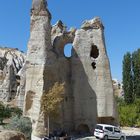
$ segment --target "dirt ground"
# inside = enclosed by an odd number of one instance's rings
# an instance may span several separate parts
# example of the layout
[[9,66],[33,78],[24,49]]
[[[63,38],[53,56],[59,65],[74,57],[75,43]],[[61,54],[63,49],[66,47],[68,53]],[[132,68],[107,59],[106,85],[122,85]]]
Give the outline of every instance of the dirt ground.
[[125,133],[127,137],[126,136],[126,140],[140,140],[140,128],[128,127],[124,127],[121,129],[123,130],[121,131]]
[[123,131],[126,135],[127,136],[140,136],[140,128],[128,127],[124,127],[120,129],[122,129],[122,133]]

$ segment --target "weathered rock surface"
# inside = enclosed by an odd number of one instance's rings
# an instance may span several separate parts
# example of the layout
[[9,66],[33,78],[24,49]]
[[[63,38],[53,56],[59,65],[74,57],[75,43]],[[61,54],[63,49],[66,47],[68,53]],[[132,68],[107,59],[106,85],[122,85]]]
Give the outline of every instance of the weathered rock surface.
[[[45,125],[46,124],[43,112],[41,110],[41,101],[40,103],[43,93],[44,93],[48,90],[50,83],[48,80],[49,73],[46,72],[46,69],[47,65],[51,65],[51,59],[49,59],[51,54],[50,49],[51,51],[51,30],[50,19],[50,15],[46,7],[46,5],[45,0],[38,0],[38,1],[33,0],[32,14],[31,19],[31,30],[30,39],[28,45],[27,57],[26,62],[26,80],[25,97],[24,114],[30,117],[32,122],[32,126],[33,130],[32,135],[34,135],[40,137],[40,138],[46,134],[46,129],[47,129]],[[36,4],[37,1],[37,5]]]
[[26,64],[24,63],[22,68],[21,68],[17,74],[17,75],[19,78],[19,85],[17,87],[16,100],[16,104],[19,108],[23,110],[24,103],[25,91],[26,77]]
[[[106,122],[108,117],[109,118],[115,118],[115,108],[113,91],[110,68],[109,63],[108,57],[106,51],[105,43],[104,38],[103,26],[99,18],[94,18],[94,19],[87,21],[82,25],[82,29],[77,30],[75,34],[75,38],[73,43],[73,47],[74,51],[72,58],[72,73],[73,89],[73,93],[75,101],[75,107],[74,105],[75,114],[75,122],[78,126],[83,123],[88,125],[91,129],[93,127],[96,122],[97,121],[101,123]],[[103,118],[107,118],[104,121]],[[112,122],[112,120],[109,121]]]
[[15,131],[2,130],[4,131],[0,132],[0,140],[26,140],[26,139],[23,133]]
[[[72,29],[69,31],[66,30],[66,26],[61,22],[63,21],[58,21],[55,25],[51,27],[50,22],[51,15],[46,7],[45,0],[33,0],[32,12],[31,17],[31,33],[28,48],[26,63],[26,84],[24,110],[24,114],[31,118],[33,128],[32,139],[36,138],[40,138],[46,134],[47,126],[47,119],[41,109],[41,101],[42,95],[46,93],[56,82],[65,83],[65,95],[64,100],[59,111],[61,115],[55,120],[50,120],[50,126],[51,130],[56,129],[63,129],[67,131],[71,131],[75,130],[85,132],[87,132],[94,127],[97,122],[102,123],[114,123],[116,118],[116,107],[114,99],[112,80],[111,76],[110,67],[105,45],[104,34],[104,28],[100,18],[97,17],[91,20],[84,22],[80,29]],[[68,44],[72,44],[73,47],[71,59],[64,56],[64,47]]]
[[113,85],[114,93],[115,96],[123,98],[124,96],[123,86],[122,83],[121,83],[116,79],[111,80],[113,81]]
[[13,99],[16,95],[18,83],[18,79],[17,74],[23,66],[23,64],[25,61],[25,54],[16,49],[4,48],[0,48],[0,100],[5,101],[9,101]]

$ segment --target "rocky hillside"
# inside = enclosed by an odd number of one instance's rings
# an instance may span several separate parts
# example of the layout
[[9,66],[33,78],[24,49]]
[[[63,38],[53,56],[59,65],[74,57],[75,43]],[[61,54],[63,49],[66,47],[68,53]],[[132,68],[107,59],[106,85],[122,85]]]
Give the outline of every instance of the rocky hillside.
[[7,48],[2,48],[1,46],[0,51],[0,100],[5,101],[9,101],[13,99],[16,95],[18,84],[19,86],[18,79],[19,81],[19,76],[17,76],[18,73],[22,68],[25,61],[25,54],[17,49]]
[[124,95],[123,86],[121,82],[120,82],[116,79],[112,79],[113,87],[114,92],[115,96],[119,97],[123,97]]

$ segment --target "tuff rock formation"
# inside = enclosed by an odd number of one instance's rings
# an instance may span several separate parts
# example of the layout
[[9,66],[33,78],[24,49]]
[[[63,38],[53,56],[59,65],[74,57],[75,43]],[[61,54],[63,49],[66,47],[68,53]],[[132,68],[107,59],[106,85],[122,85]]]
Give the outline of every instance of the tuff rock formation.
[[[31,31],[30,38],[29,42],[26,63],[26,86],[25,93],[24,114],[31,118],[33,130],[32,135],[32,140],[41,139],[46,133],[47,129],[47,119],[44,113],[41,109],[41,99],[43,94],[47,94],[47,91],[57,82],[61,83],[65,83],[65,94],[64,100],[59,110],[60,114],[56,120],[50,120],[50,130],[59,129],[63,129],[69,132],[73,131],[86,132],[90,131],[94,127],[96,123],[115,123],[116,117],[116,108],[114,98],[112,81],[109,62],[106,50],[104,36],[104,27],[99,17],[97,17],[91,20],[85,21],[82,25],[80,29],[76,29],[72,28],[67,32],[66,27],[60,20],[53,26],[50,25],[51,16],[46,6],[47,6],[45,0],[33,0],[32,8],[31,13]],[[68,58],[64,56],[64,47],[68,44],[72,44],[72,56]]]
[[16,131],[2,130],[4,131],[0,132],[0,140],[26,140],[26,139],[23,133]]
[[19,85],[19,81],[18,83],[19,77],[17,75],[17,74],[23,66],[23,64],[25,61],[25,55],[24,53],[19,51],[16,49],[4,48],[0,48],[0,100],[5,102],[10,101],[15,98],[17,92],[17,88]]
[[24,63],[22,67],[17,74],[17,78],[18,76],[19,78],[18,82],[19,84],[17,88],[16,99],[16,106],[18,106],[22,111],[23,109],[24,103],[25,91],[26,77],[26,64]]
[[116,79],[111,80],[113,81],[113,83],[114,95],[121,98],[125,98],[124,97],[123,84]]
[[26,62],[26,86],[25,93],[26,93],[25,97],[24,114],[30,117],[32,122],[32,126],[33,130],[32,135],[32,139],[34,139],[33,137],[34,135],[40,137],[44,136],[46,132],[44,113],[41,110],[41,105],[40,103],[42,95],[46,92],[49,87],[49,83],[48,77],[49,73],[47,71],[47,66],[51,65],[52,61],[50,58],[52,54],[51,49],[52,49],[51,42],[51,31],[50,18],[50,14],[46,8],[46,5],[45,0],[33,0],[32,14],[31,17],[31,30],[30,39],[28,44],[28,48]]

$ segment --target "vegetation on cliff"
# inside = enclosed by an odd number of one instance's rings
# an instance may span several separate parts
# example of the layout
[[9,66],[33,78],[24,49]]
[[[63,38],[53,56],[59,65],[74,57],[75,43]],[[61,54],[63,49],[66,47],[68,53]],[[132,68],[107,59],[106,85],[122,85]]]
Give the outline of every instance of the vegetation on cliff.
[[22,110],[20,108],[16,107],[12,107],[8,105],[6,105],[2,102],[0,102],[0,125],[1,125],[5,128],[3,129],[10,130],[14,130],[19,131],[25,134],[26,138],[29,140],[31,135],[32,128],[31,124],[30,119],[26,118],[22,116]]
[[6,128],[4,129],[19,131],[25,134],[25,135],[27,139],[28,140],[30,140],[31,136],[32,129],[32,125],[30,119],[26,117],[20,116],[21,117],[17,116],[13,116],[10,120],[10,121],[7,125],[3,126]]
[[0,124],[3,124],[3,120],[7,118],[10,118],[11,116],[11,109],[9,107],[4,105],[3,102],[0,102]]
[[11,107],[8,105],[6,105],[2,102],[0,102],[0,124],[3,124],[3,120],[9,118],[13,116],[18,116],[19,118],[22,114],[22,110],[17,107]]

